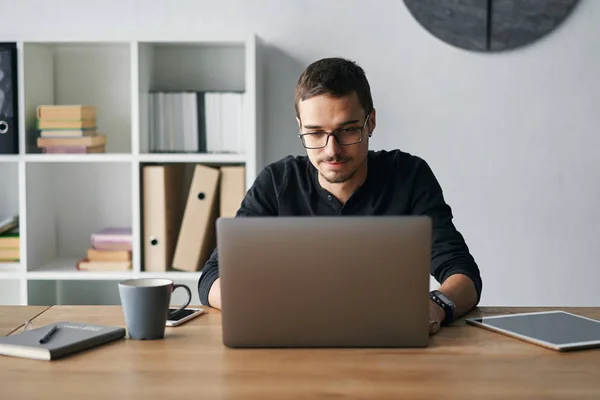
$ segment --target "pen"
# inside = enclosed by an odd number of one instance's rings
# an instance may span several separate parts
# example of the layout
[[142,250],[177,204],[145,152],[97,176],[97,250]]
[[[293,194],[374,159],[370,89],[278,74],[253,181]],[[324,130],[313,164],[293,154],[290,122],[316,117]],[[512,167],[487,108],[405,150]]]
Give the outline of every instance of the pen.
[[54,333],[58,330],[58,326],[56,325],[54,325],[40,340],[39,338],[39,343],[43,344],[44,343],[48,342]]

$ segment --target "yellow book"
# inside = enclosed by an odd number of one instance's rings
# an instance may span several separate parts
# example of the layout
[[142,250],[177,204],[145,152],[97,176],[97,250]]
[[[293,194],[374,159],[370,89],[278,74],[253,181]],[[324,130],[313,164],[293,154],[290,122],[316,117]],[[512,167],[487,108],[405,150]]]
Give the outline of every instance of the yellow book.
[[41,105],[37,107],[37,116],[39,119],[54,120],[85,120],[96,119],[96,107],[88,105]]
[[131,252],[126,250],[101,250],[90,248],[87,252],[87,258],[91,261],[130,261],[132,257],[131,256]]
[[123,271],[130,270],[132,266],[132,261],[93,261],[86,259],[80,260],[77,264],[77,269],[87,271]]
[[0,248],[0,261],[18,261],[20,258],[20,252],[19,248]]
[[65,120],[60,120],[38,119],[37,124],[37,130],[60,129],[85,129],[96,128],[96,119],[84,120],[79,120],[75,119],[71,120],[63,119]]
[[20,238],[17,236],[0,236],[0,249],[17,248],[21,247],[20,246]]

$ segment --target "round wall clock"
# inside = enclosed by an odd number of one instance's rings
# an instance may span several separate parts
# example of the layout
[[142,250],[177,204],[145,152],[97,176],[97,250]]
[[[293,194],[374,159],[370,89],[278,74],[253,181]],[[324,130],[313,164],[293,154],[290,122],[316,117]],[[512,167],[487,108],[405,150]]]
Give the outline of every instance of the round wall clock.
[[404,0],[407,7],[416,20],[433,35],[449,44],[468,50],[490,52],[508,50],[516,48],[532,43],[550,33],[565,20],[577,4],[579,0]]

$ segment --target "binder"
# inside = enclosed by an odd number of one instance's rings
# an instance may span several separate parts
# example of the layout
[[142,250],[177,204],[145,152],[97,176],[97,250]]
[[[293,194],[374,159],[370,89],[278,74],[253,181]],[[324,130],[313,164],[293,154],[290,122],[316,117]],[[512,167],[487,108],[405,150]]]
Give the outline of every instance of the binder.
[[17,51],[15,43],[0,43],[0,154],[19,154],[18,141],[18,101],[17,78]]
[[172,265],[174,269],[192,272],[200,270],[208,259],[216,246],[215,222],[218,215],[218,189],[220,174],[220,169],[196,164],[194,171],[187,199]]
[[183,171],[183,164],[169,164],[167,165],[148,165],[143,167],[143,194],[142,198],[143,218],[143,237],[144,271],[159,272],[168,270],[172,261],[182,217],[183,201],[182,181]]
[[245,166],[223,166],[221,169],[220,194],[220,217],[234,217],[238,210],[245,195]]

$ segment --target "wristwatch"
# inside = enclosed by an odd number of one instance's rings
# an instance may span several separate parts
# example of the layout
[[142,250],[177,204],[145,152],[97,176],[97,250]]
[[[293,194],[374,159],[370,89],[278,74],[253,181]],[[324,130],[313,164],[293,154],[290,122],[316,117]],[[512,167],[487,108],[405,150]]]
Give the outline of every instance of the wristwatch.
[[442,325],[446,325],[452,322],[456,313],[456,308],[454,303],[446,296],[438,290],[434,290],[429,293],[430,299],[440,306],[445,312],[445,317],[443,322],[442,320]]

